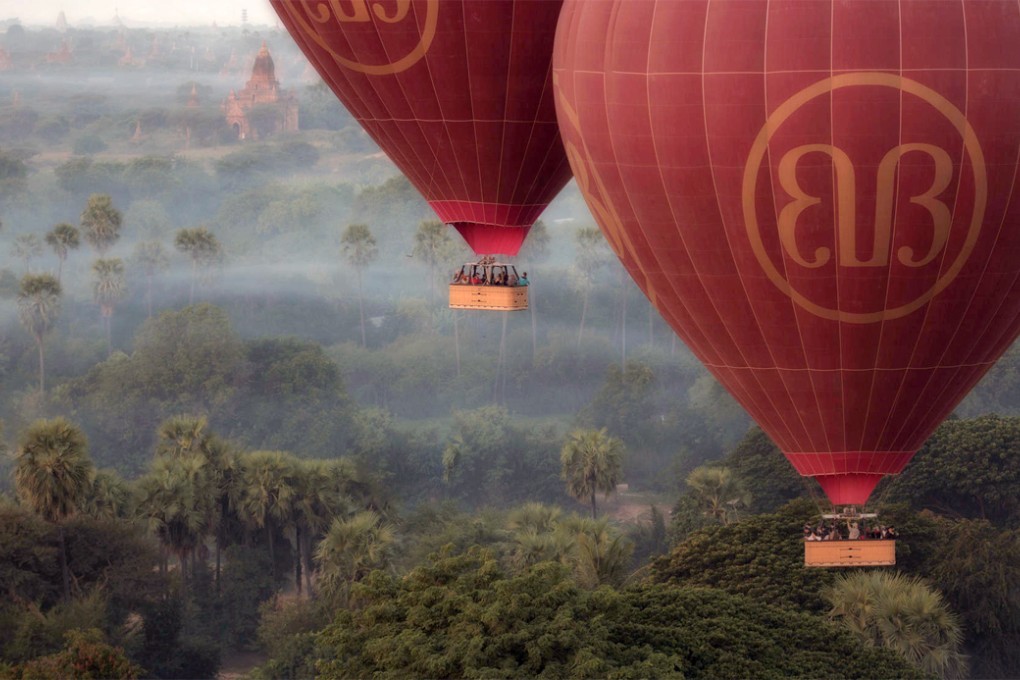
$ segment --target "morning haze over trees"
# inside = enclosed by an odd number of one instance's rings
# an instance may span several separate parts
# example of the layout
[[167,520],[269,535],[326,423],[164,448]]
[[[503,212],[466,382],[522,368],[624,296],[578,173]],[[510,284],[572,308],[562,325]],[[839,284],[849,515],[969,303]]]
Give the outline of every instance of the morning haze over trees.
[[[1011,350],[900,476],[879,486],[876,503],[903,536],[897,569],[862,573],[804,570],[800,532],[822,508],[818,486],[804,481],[674,336],[621,269],[571,184],[543,216],[517,260],[532,280],[530,312],[510,315],[449,310],[444,301],[448,276],[471,256],[455,232],[443,225],[311,72],[289,37],[266,28],[35,27],[8,20],[0,26],[0,431],[5,451],[0,468],[0,677],[66,676],[84,667],[96,677],[209,678],[255,650],[253,677],[538,677],[1020,677],[1020,354]],[[243,140],[220,106],[248,80],[263,42],[298,106],[297,129],[287,129],[285,106],[260,105]]]

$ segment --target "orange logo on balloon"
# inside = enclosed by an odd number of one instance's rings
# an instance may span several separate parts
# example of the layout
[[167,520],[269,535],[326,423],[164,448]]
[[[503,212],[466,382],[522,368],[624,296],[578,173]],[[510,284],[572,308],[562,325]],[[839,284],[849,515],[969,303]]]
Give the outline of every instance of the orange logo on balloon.
[[[905,316],[922,307],[956,278],[973,250],[982,226],[987,199],[987,176],[982,149],[973,130],[963,113],[945,97],[916,81],[889,73],[858,72],[833,76],[801,90],[772,112],[753,142],[744,171],[742,193],[744,221],[752,250],[772,283],[804,309],[823,318],[854,323],[871,323]],[[960,134],[973,174],[973,207],[966,236],[957,255],[929,289],[912,300],[884,309],[866,312],[853,312],[821,306],[794,288],[786,276],[778,270],[767,251],[760,232],[755,199],[759,172],[772,137],[795,112],[813,99],[841,88],[861,86],[889,87],[921,99],[945,117]],[[778,182],[792,200],[781,207],[777,216],[778,240],[788,260],[805,269],[815,269],[828,265],[842,267],[922,267],[934,261],[947,246],[952,226],[952,208],[938,197],[951,183],[954,165],[947,151],[933,144],[909,143],[890,148],[877,167],[874,231],[870,256],[864,259],[859,252],[856,207],[857,170],[845,151],[830,144],[805,144],[789,150],[779,159]],[[925,209],[930,217],[931,241],[919,253],[911,246],[902,246],[892,253],[894,197],[897,170],[902,158],[909,154],[926,154],[935,169],[931,185],[922,193],[909,197],[910,202]],[[834,173],[836,222],[834,238],[838,259],[829,247],[816,247],[813,252],[804,252],[798,241],[798,222],[803,212],[822,201],[804,190],[797,179],[798,164],[805,155],[813,153],[830,156]]]
[[[303,34],[328,53],[341,65],[351,70],[370,75],[386,75],[402,72],[416,63],[427,53],[435,36],[439,10],[439,0],[425,0],[426,7],[425,18],[418,41],[409,51],[400,55],[393,55],[387,63],[365,64],[337,53],[321,35],[321,30],[336,31],[330,26],[335,23],[367,23],[374,22],[384,25],[417,20],[411,9],[411,0],[333,0],[300,3],[296,1],[284,0],[276,6],[286,12]],[[302,4],[308,9],[304,12],[296,6]]]

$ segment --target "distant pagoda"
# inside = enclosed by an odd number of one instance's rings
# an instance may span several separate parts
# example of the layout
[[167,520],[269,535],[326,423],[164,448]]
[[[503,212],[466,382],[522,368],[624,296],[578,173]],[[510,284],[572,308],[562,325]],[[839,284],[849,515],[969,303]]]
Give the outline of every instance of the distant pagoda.
[[293,92],[282,90],[275,76],[275,64],[264,41],[254,61],[251,76],[244,89],[237,92],[232,91],[224,102],[222,107],[228,124],[233,128],[240,139],[258,139],[258,131],[250,124],[249,115],[252,108],[262,105],[276,105],[278,113],[272,132],[298,131],[298,101]]

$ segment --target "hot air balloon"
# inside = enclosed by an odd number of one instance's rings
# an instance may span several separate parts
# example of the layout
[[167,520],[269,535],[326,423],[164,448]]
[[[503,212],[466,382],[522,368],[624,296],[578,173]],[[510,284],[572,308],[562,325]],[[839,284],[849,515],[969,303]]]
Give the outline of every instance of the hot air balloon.
[[556,20],[563,0],[272,0],[272,5],[290,33],[328,86],[425,198],[443,222],[454,226],[478,255],[516,255],[529,230],[544,209],[571,177],[560,139],[551,87],[551,62]]
[[772,438],[802,475],[815,477],[835,506],[863,506],[882,475],[899,473],[931,433],[1015,339],[1020,329],[1020,191],[1016,191],[1020,142],[1020,6],[996,0],[920,0],[909,2],[794,0],[566,0],[558,28],[554,62],[554,86],[563,139],[580,189],[610,244],[638,285],[686,344]]

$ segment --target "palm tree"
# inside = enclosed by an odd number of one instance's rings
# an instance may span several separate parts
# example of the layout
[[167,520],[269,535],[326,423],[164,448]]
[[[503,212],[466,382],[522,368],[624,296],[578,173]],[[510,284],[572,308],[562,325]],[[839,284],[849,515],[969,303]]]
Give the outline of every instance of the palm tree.
[[111,196],[104,194],[94,194],[89,197],[85,210],[81,213],[80,222],[84,239],[102,258],[119,238],[122,224],[122,215],[113,205]]
[[192,264],[192,272],[189,299],[189,304],[193,304],[195,287],[200,268],[208,268],[219,262],[222,258],[222,247],[214,235],[205,227],[180,229],[175,236],[175,247],[189,258]]
[[634,546],[617,530],[611,527],[607,519],[591,519],[572,515],[559,524],[558,531],[572,538],[573,546],[569,562],[573,569],[575,579],[581,587],[593,590],[602,585],[621,586],[626,580]]
[[188,558],[200,543],[208,528],[209,508],[213,501],[207,463],[202,456],[189,455],[177,458],[161,457],[154,459],[150,473],[140,479],[137,484],[137,512],[160,541],[164,549],[164,557],[161,567],[166,572],[166,551],[171,552],[177,556],[180,567],[182,585],[186,583]]
[[277,531],[285,529],[293,519],[298,489],[297,471],[298,461],[290,454],[278,451],[254,451],[242,459],[239,508],[241,514],[252,527],[265,530],[270,551],[274,580],[277,576],[276,569],[275,535]]
[[312,590],[311,577],[313,569],[313,544],[322,538],[331,521],[348,513],[352,503],[339,482],[339,477],[332,474],[331,463],[324,461],[315,460],[299,462],[297,473],[298,494],[294,506],[293,541],[298,558],[295,563],[295,582],[298,594],[302,593],[301,576],[303,572],[309,596]]
[[450,258],[454,249],[454,244],[449,234],[449,230],[443,223],[436,220],[422,220],[415,234],[415,243],[412,254],[426,262],[429,266],[430,290],[430,307],[434,306],[436,275],[436,266]]
[[18,497],[45,520],[58,525],[61,563],[65,601],[70,599],[70,582],[63,522],[78,513],[87,493],[92,488],[94,471],[92,463],[87,454],[87,440],[80,429],[64,418],[36,421],[22,434],[15,456],[14,480]]
[[17,236],[13,244],[11,253],[13,257],[24,260],[26,267],[27,273],[31,273],[32,269],[31,264],[32,260],[40,256],[43,251],[42,243],[36,235],[32,234],[24,234]]
[[511,532],[525,532],[532,531],[536,533],[545,533],[554,531],[561,519],[562,511],[558,507],[536,502],[530,502],[513,510],[508,514],[507,527]]
[[351,584],[361,580],[372,570],[388,568],[396,536],[393,528],[382,520],[381,516],[371,511],[362,511],[347,519],[334,519],[325,537],[316,548],[316,557],[320,570],[320,590],[326,596],[345,605],[349,598]]
[[590,429],[573,431],[561,451],[561,476],[567,483],[567,493],[579,500],[590,500],[593,519],[597,516],[596,493],[600,491],[607,497],[614,492],[621,478],[624,447],[622,440],[609,436],[606,429],[599,430]]
[[882,571],[858,572],[840,576],[823,594],[831,606],[829,616],[841,624],[865,644],[894,650],[928,675],[946,678],[966,677],[966,659],[960,651],[963,637],[961,626],[939,592],[915,577]]
[[737,518],[738,510],[751,504],[751,495],[747,492],[739,478],[735,476],[729,468],[712,466],[702,466],[693,470],[687,478],[686,482],[706,516],[713,518],[725,525]]
[[157,431],[157,442],[156,455],[174,458],[178,458],[190,455],[199,455],[207,458],[207,451],[211,434],[208,430],[208,422],[206,417],[180,416],[173,416],[162,423]]
[[608,261],[608,251],[605,239],[597,227],[583,227],[578,229],[575,235],[577,248],[575,265],[572,269],[572,284],[576,290],[582,294],[583,301],[578,338],[578,346],[582,339],[588,306],[590,293],[597,279],[598,272]]
[[153,281],[158,274],[169,267],[169,258],[163,245],[157,241],[146,241],[138,244],[135,249],[134,258],[142,270],[146,279],[146,295],[147,315],[150,319],[152,315],[152,293]]
[[330,479],[331,488],[359,507],[376,511],[384,514],[389,506],[384,489],[380,488],[377,479],[359,467],[349,458],[342,457],[326,462],[326,470]]
[[[517,259],[531,265],[538,264],[546,260],[549,254],[549,245],[551,238],[544,222],[540,219],[531,228]],[[537,328],[534,285],[533,281],[529,288],[529,298],[528,302],[532,329],[532,362],[534,363],[537,352]]]
[[92,518],[109,520],[124,517],[128,510],[131,503],[131,489],[115,470],[98,470],[95,474],[91,487],[86,493],[81,508],[81,513]]
[[361,334],[363,347],[367,346],[366,340],[362,290],[362,278],[363,270],[378,257],[378,249],[376,245],[376,241],[367,225],[363,224],[350,224],[345,230],[341,238],[342,252],[356,272],[357,276]]
[[507,522],[511,547],[509,558],[510,565],[517,571],[521,571],[539,562],[546,561],[566,562],[574,549],[573,539],[566,533],[557,530],[563,514],[559,508],[539,503],[529,503],[510,512]]
[[116,304],[121,301],[126,293],[124,277],[124,266],[122,260],[118,258],[111,259],[97,259],[94,263],[92,269],[94,275],[93,286],[93,292],[94,300],[100,307],[106,338],[108,355],[112,354],[111,331],[111,320]]
[[237,455],[209,429],[207,417],[175,416],[163,422],[157,430],[156,456],[160,458],[179,459],[194,457],[203,461],[209,502],[205,507],[208,513],[204,522],[206,530],[215,536],[215,578],[218,592],[220,587],[221,554],[240,523],[232,508],[237,502],[240,467]]
[[61,223],[54,226],[45,236],[46,243],[51,246],[58,258],[58,272],[57,279],[59,283],[62,278],[62,267],[68,256],[69,251],[78,249],[80,246],[80,233],[78,229],[72,225],[67,223]]
[[39,388],[41,396],[45,394],[45,367],[43,339],[46,334],[52,327],[60,311],[60,303],[61,287],[59,282],[49,274],[28,275],[21,279],[19,294],[17,300],[19,319],[23,326],[33,337],[37,346],[39,370]]

